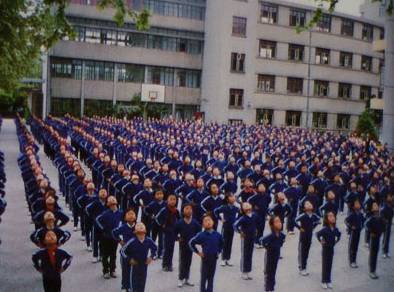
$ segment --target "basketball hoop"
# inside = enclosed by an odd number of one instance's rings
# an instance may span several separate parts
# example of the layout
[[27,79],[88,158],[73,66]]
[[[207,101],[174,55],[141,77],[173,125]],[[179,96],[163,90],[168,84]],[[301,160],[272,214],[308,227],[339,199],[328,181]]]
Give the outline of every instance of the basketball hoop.
[[148,96],[150,101],[153,102],[156,100],[157,100],[158,96],[158,92],[156,91],[149,91],[149,95]]

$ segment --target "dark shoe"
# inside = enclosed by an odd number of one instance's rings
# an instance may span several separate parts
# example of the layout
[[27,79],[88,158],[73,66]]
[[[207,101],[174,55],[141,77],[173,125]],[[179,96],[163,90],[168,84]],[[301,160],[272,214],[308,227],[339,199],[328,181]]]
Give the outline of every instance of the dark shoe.
[[117,276],[115,272],[111,272],[110,275],[111,278],[117,278]]

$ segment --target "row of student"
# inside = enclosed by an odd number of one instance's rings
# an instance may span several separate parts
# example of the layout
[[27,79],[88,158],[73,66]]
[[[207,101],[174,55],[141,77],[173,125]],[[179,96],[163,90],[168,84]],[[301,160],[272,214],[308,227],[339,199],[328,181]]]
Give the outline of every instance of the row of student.
[[[1,222],[1,217],[5,211],[7,204],[6,200],[5,199],[5,190],[6,176],[4,168],[4,154],[0,149],[0,224]],[[1,116],[0,117],[0,132],[1,130],[3,120]],[[1,237],[0,239],[0,245],[1,243]]]
[[61,273],[67,269],[71,262],[72,256],[59,247],[67,241],[70,237],[70,233],[61,229],[61,226],[68,222],[68,218],[57,204],[57,197],[54,189],[51,188],[47,177],[43,170],[37,153],[39,148],[35,143],[33,137],[26,127],[22,119],[18,115],[15,121],[20,149],[20,153],[17,160],[23,179],[28,208],[36,229],[30,236],[32,242],[40,248],[32,257],[34,268],[42,274],[44,292],[57,292],[61,291]]

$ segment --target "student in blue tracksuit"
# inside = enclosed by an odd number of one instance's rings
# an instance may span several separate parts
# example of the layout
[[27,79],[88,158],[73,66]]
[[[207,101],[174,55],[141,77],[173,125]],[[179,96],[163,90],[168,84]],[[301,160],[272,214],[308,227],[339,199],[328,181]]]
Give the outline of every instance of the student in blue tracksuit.
[[[130,208],[125,212],[124,217],[124,222],[118,227],[112,230],[112,236],[122,247],[130,241],[135,235],[134,230],[135,232],[136,216],[134,209]],[[127,291],[130,290],[130,266],[126,258],[121,257],[122,278],[121,282],[122,289]]]
[[99,190],[98,200],[95,200],[86,206],[85,210],[87,217],[88,222],[92,225],[92,231],[93,239],[92,237],[93,248],[93,252],[94,264],[99,262],[100,241],[101,235],[100,229],[96,223],[96,218],[102,214],[103,212],[107,210],[107,203],[106,203],[108,195],[107,190],[103,188]]
[[164,194],[162,190],[156,190],[154,196],[154,200],[148,204],[144,210],[145,213],[151,218],[152,222],[151,238],[156,244],[156,238],[158,242],[158,250],[157,254],[158,258],[162,258],[163,246],[163,234],[162,227],[157,224],[156,220],[153,219],[157,216],[157,215],[161,209],[162,209],[166,206],[166,202],[163,200],[164,196]]
[[309,201],[305,201],[304,206],[304,213],[300,214],[295,220],[295,225],[300,231],[298,250],[298,264],[299,270],[301,275],[306,276],[310,274],[306,271],[307,266],[307,262],[312,241],[313,231],[316,226],[320,224],[320,217],[315,213],[313,213],[314,207]]
[[[214,222],[213,218],[209,215],[204,215],[203,220],[203,228],[204,230],[200,232],[194,237],[189,241],[189,246],[194,253],[198,254],[201,258],[201,271],[200,288],[200,292],[213,292],[213,287],[217,261],[218,257],[222,250],[223,246],[223,239],[220,233],[214,230]],[[200,251],[197,247],[197,245],[200,245],[202,249]]]
[[335,193],[331,190],[327,192],[326,198],[322,206],[319,209],[321,217],[322,215],[323,217],[326,212],[332,212],[335,214],[339,213],[338,212],[338,205],[335,198]]
[[159,212],[156,217],[156,221],[159,226],[163,228],[164,253],[163,254],[162,267],[163,271],[168,272],[173,272],[173,265],[172,263],[175,243],[176,239],[175,226],[177,222],[180,218],[179,212],[176,207],[177,203],[177,198],[174,194],[170,194],[167,199],[167,206],[163,207]]
[[391,233],[391,229],[393,218],[393,212],[394,214],[393,205],[393,198],[391,194],[387,194],[385,202],[382,205],[380,210],[380,214],[383,219],[385,222],[385,228],[383,236],[383,256],[384,258],[388,258],[390,257],[389,252],[390,239]]
[[225,198],[227,203],[215,209],[214,212],[215,217],[222,221],[222,231],[221,233],[223,237],[223,250],[221,255],[222,259],[221,266],[233,266],[231,262],[230,263],[234,233],[233,223],[234,224],[239,214],[239,207],[235,206],[236,200],[236,196],[232,193],[228,193]]
[[268,213],[269,205],[271,202],[271,196],[266,192],[266,188],[264,184],[260,183],[257,187],[257,191],[255,195],[254,195],[248,199],[248,203],[252,204],[253,212],[257,218],[257,229],[256,240],[257,248],[262,248],[259,239],[264,236],[264,231],[266,222],[266,218]]
[[96,218],[96,222],[98,227],[102,233],[100,240],[100,251],[102,256],[103,276],[106,279],[112,278],[116,278],[115,270],[116,268],[116,254],[118,243],[113,237],[112,234],[113,229],[119,226],[123,218],[123,211],[118,209],[117,204],[118,204],[116,198],[113,196],[109,196],[107,202],[108,210],[104,211],[101,215]]
[[57,245],[60,246],[62,245],[69,240],[71,236],[70,232],[66,231],[64,231],[55,225],[55,217],[52,212],[47,212],[45,213],[44,218],[44,226],[39,229],[38,229],[32,233],[30,237],[31,241],[39,247],[44,247],[45,245],[45,236],[47,232],[51,230],[56,234],[57,240]]
[[86,189],[86,194],[85,194],[81,196],[77,199],[77,204],[80,210],[81,220],[81,230],[83,231],[88,251],[92,252],[91,243],[91,242],[93,226],[92,220],[87,216],[86,212],[86,208],[89,204],[98,199],[97,193],[95,192],[95,188],[94,184],[91,182],[87,184]]
[[349,264],[351,268],[357,268],[357,255],[360,238],[360,233],[364,226],[365,219],[363,214],[361,211],[361,205],[358,199],[354,201],[349,203],[350,211],[349,215],[345,219],[345,224],[347,228],[349,235],[349,241],[348,252]]
[[210,186],[210,196],[206,197],[201,203],[201,207],[203,211],[207,214],[210,214],[215,223],[214,225],[214,229],[217,230],[217,226],[218,222],[216,217],[215,217],[213,213],[215,209],[221,206],[223,202],[222,198],[221,198],[218,186],[214,183],[213,182]]
[[318,232],[316,234],[318,240],[322,246],[322,289],[332,289],[331,274],[334,252],[334,247],[339,240],[340,240],[341,234],[336,225],[336,215],[332,212],[328,212],[324,214],[323,224],[323,228]]
[[276,273],[278,262],[280,258],[280,250],[283,245],[285,241],[285,235],[280,231],[284,228],[281,220],[279,216],[271,216],[269,220],[269,225],[272,233],[260,239],[262,245],[266,250],[264,262],[264,273],[265,287],[265,291],[274,291],[275,283]]
[[65,271],[69,266],[73,257],[65,251],[57,247],[57,238],[55,232],[49,230],[45,235],[45,248],[41,249],[35,253],[32,257],[32,261],[35,269],[41,273],[43,278],[43,286],[45,292],[61,292],[61,273]]
[[128,262],[131,267],[131,291],[136,292],[145,292],[145,287],[147,275],[147,270],[148,266],[153,260],[156,256],[157,247],[151,238],[146,237],[146,229],[144,223],[137,223],[135,227],[135,236],[124,245],[121,250],[121,255],[124,260]]
[[297,213],[297,208],[299,204],[299,201],[302,195],[302,190],[299,186],[298,188],[298,183],[295,177],[291,177],[293,178],[290,178],[290,186],[282,192],[286,195],[287,201],[290,206],[292,210],[290,214],[287,217],[287,230],[290,235],[294,235],[295,217],[296,219]]
[[183,218],[176,223],[175,230],[178,242],[179,242],[179,268],[178,287],[182,287],[183,285],[190,286],[194,286],[194,284],[189,281],[190,275],[190,269],[192,261],[192,257],[193,253],[190,249],[188,244],[191,238],[193,238],[197,233],[201,231],[201,225],[193,217],[193,210],[191,204],[185,204],[182,209],[183,211]]
[[242,274],[242,279],[247,280],[251,280],[252,278],[249,274],[252,270],[252,266],[253,254],[255,239],[257,231],[257,216],[253,214],[251,204],[247,203],[242,203],[242,211],[243,215],[237,219],[237,220],[234,224],[234,230],[240,234],[241,238],[241,264],[240,266]]
[[282,229],[283,227],[284,221],[286,217],[290,214],[291,214],[292,210],[290,206],[286,201],[286,198],[284,192],[280,192],[276,194],[277,200],[276,204],[275,204],[268,210],[268,214],[271,216],[277,216],[281,219],[282,223]]
[[378,279],[378,276],[376,274],[377,258],[379,253],[380,243],[380,238],[384,231],[385,227],[385,222],[379,213],[379,206],[377,202],[373,202],[371,206],[371,212],[370,217],[366,220],[365,225],[366,229],[370,232],[369,253],[369,274],[370,278],[374,279]]

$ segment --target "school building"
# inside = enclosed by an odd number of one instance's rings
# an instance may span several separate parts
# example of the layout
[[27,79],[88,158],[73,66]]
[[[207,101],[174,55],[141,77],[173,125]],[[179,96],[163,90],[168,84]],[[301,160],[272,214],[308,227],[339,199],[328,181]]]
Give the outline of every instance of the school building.
[[313,15],[314,7],[276,0],[127,0],[129,7],[139,10],[145,7],[151,11],[150,28],[146,31],[138,31],[130,20],[121,28],[113,21],[114,9],[96,10],[96,0],[71,0],[66,15],[78,34],[74,40],[64,39],[54,46],[49,52],[45,62],[44,85],[44,111],[59,114],[69,110],[75,114],[89,113],[89,108],[106,107],[116,104],[127,106],[133,98],[151,85],[161,85],[163,90],[159,99],[178,118],[191,118],[198,112],[208,121],[228,122],[237,121],[320,128],[346,131],[355,128],[358,117],[371,98],[383,98],[383,88],[384,52],[374,49],[374,44],[384,38],[384,26],[381,22],[339,13],[324,14],[319,23],[311,29],[300,31],[296,28],[307,23]]

